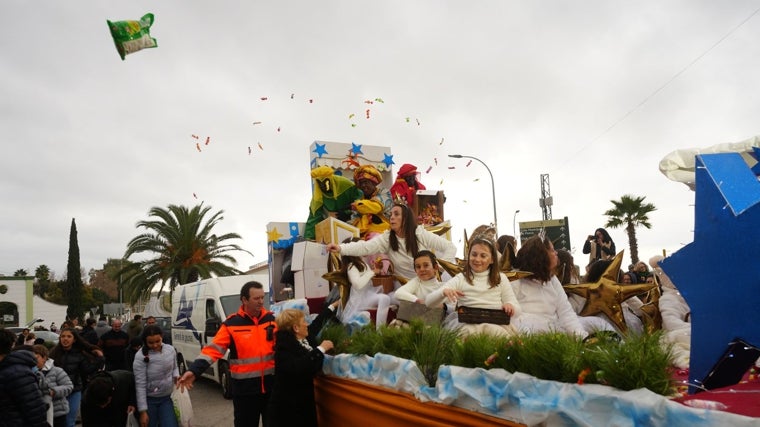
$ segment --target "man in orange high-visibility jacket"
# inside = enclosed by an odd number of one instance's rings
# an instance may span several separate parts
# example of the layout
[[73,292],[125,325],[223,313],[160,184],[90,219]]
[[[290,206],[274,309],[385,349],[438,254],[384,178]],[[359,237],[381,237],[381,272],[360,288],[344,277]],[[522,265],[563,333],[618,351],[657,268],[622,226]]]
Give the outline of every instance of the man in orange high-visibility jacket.
[[267,406],[273,383],[274,365],[274,335],[277,329],[274,315],[264,308],[264,292],[262,284],[252,281],[243,285],[240,296],[242,304],[237,313],[228,317],[222,324],[212,343],[203,348],[200,356],[189,367],[179,380],[178,385],[183,388],[191,388],[195,379],[213,363],[224,356],[226,351],[230,350],[229,362],[231,389],[234,411],[234,427],[259,425],[260,416],[264,426],[268,425]]

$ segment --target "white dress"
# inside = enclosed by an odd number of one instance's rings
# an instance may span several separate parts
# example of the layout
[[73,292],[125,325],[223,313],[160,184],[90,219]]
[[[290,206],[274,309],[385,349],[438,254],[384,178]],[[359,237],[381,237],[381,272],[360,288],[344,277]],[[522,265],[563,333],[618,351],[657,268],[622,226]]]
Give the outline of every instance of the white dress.
[[382,293],[382,288],[372,286],[371,280],[375,273],[368,267],[362,272],[352,265],[347,268],[348,279],[351,284],[351,289],[348,301],[339,316],[343,323],[348,324],[362,312],[371,309],[377,309],[376,318],[376,324],[378,328],[387,323],[388,310],[390,305],[390,297]]
[[519,279],[511,283],[522,310],[522,314],[515,320],[514,325],[521,333],[536,333],[554,331],[559,331],[577,335],[585,338],[588,334],[570,304],[562,286],[556,277],[552,276],[549,282],[539,282],[535,279],[525,278]]

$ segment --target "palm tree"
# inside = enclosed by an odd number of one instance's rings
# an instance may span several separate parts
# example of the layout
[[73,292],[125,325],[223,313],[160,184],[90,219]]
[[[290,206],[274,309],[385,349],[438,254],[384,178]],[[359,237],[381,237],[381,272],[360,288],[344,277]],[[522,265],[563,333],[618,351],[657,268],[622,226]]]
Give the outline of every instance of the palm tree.
[[[128,243],[124,258],[127,263],[118,273],[125,300],[133,304],[140,298],[148,299],[155,284],[161,282],[160,293],[168,282],[170,291],[174,290],[176,286],[194,282],[202,278],[240,274],[241,272],[233,267],[237,262],[229,252],[234,251],[242,251],[251,253],[234,244],[227,242],[232,239],[241,239],[238,233],[229,233],[219,236],[213,233],[213,229],[223,218],[223,211],[219,211],[206,218],[211,207],[200,204],[190,209],[184,206],[169,205],[167,209],[156,207],[150,208],[149,217],[156,218],[137,222],[137,227],[146,229],[146,232],[135,237]],[[142,261],[129,261],[128,257],[140,253],[148,253],[155,256]],[[221,261],[230,262],[231,267]]]
[[605,227],[618,228],[624,226],[628,236],[631,259],[633,264],[639,263],[638,252],[638,246],[635,227],[642,226],[650,230],[651,226],[649,219],[648,214],[658,209],[652,203],[644,203],[645,197],[638,197],[631,195],[623,195],[619,201],[611,200],[614,208],[608,210],[603,214],[609,217]]

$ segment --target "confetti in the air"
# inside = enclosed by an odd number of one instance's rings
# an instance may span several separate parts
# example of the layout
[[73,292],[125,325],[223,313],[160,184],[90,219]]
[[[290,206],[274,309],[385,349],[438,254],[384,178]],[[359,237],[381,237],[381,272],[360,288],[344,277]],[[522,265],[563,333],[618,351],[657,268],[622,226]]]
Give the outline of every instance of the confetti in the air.
[[426,174],[429,174],[432,169],[432,166],[429,166],[426,171]]
[[258,145],[259,149],[263,151],[263,147],[261,143],[259,141]]
[[314,100],[313,99],[309,99],[308,101],[310,104],[314,102]]
[[375,98],[374,101],[380,103],[384,103],[384,100],[381,98]]
[[479,178],[476,178],[472,181],[474,182],[478,182],[479,180]]
[[196,143],[196,147],[198,152],[201,152],[201,148],[199,143]]
[[406,117],[405,120],[408,124],[410,121],[410,117]]
[[441,140],[439,144],[440,145],[442,145],[444,141],[444,138],[441,138]]
[[351,119],[356,116],[354,115],[356,114],[352,113],[350,114],[349,114],[348,118]]
[[357,126],[355,123],[351,123],[351,127],[354,128]]
[[193,193],[193,196],[196,200],[197,198],[197,197],[196,193]]
[[366,113],[366,118],[369,119],[370,117],[370,109],[367,109],[365,113]]
[[205,145],[208,145],[210,142],[210,137],[207,137],[205,143]]
[[281,131],[281,127],[278,127],[277,130],[277,132],[280,132]]
[[258,125],[263,123],[260,121],[256,121],[252,123],[254,124],[252,125]]
[[420,126],[420,122],[419,119],[415,119],[418,126]]
[[370,100],[365,100],[364,103],[367,104],[374,104],[374,101]]
[[456,168],[454,166],[450,166],[449,165],[448,169],[452,170]]
[[248,154],[251,155],[252,153],[252,151],[250,146],[248,146]]
[[198,138],[199,140],[199,136],[198,136],[194,134],[192,134],[191,137],[197,140]]
[[434,158],[435,165],[438,165],[438,161],[437,158],[438,157]]
[[294,99],[294,93],[291,93],[290,99]]
[[260,99],[261,101],[265,101],[268,100],[268,97],[261,97]]
[[469,160],[466,165],[466,167],[469,167],[471,165],[472,161],[473,160]]

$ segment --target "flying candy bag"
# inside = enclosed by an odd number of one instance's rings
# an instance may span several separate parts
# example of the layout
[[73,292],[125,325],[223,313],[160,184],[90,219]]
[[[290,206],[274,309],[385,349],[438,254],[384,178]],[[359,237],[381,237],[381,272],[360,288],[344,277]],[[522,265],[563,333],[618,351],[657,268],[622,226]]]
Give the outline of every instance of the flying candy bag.
[[147,48],[152,48],[157,47],[157,41],[150,36],[150,28],[154,20],[154,16],[151,12],[142,17],[139,21],[119,21],[115,22],[107,21],[110,31],[121,59],[124,60],[126,55]]

